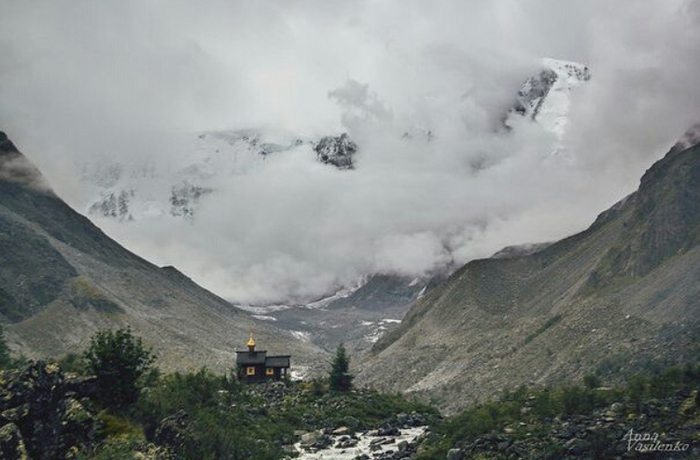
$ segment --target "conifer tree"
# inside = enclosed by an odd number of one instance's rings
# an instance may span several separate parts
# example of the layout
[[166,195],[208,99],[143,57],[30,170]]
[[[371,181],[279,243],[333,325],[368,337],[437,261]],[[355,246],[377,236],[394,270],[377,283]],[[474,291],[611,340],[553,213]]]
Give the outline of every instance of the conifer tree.
[[350,390],[352,387],[352,381],[354,377],[349,373],[349,369],[350,359],[347,355],[344,345],[341,343],[337,348],[335,356],[333,360],[329,378],[330,382],[330,389],[336,391],[341,391],[345,392]]

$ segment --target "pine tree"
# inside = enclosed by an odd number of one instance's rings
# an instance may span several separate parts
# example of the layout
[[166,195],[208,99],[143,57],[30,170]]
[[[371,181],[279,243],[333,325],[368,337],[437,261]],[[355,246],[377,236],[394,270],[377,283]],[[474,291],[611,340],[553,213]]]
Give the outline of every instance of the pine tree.
[[350,358],[347,356],[346,351],[342,343],[337,348],[330,373],[330,390],[348,392],[352,387],[352,381],[354,377],[349,372]]

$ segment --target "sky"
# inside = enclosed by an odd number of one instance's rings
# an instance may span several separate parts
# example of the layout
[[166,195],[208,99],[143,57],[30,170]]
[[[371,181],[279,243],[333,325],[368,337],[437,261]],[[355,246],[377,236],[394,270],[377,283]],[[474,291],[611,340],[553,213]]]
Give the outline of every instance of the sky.
[[[208,0],[204,1],[150,0],[29,2],[0,0],[0,127],[42,171],[56,192],[83,213],[92,196],[80,179],[79,165],[100,157],[127,164],[145,160],[163,168],[172,162],[171,140],[179,133],[259,127],[281,129],[311,138],[348,132],[360,147],[355,171],[339,171],[315,161],[311,148],[298,149],[247,175],[221,179],[193,221],[154,220],[123,224],[97,219],[97,225],[129,248],[160,265],[174,265],[206,287],[236,302],[259,304],[309,301],[377,272],[422,277],[489,255],[506,245],[551,241],[585,229],[597,214],[634,190],[643,171],[663,155],[687,127],[700,121],[700,2],[685,0],[486,0],[458,1]],[[561,141],[531,122],[505,133],[500,124],[523,80],[539,71],[543,56],[588,64],[594,77],[573,93],[566,132]],[[402,142],[399,135],[408,129],[429,129],[436,135],[432,142]],[[567,153],[551,155],[554,142]]]

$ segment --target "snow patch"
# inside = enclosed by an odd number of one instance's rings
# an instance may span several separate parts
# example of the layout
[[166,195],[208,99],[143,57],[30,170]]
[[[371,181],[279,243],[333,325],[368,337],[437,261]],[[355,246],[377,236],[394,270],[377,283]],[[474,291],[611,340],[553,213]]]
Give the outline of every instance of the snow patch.
[[300,340],[308,343],[311,342],[311,335],[309,332],[303,331],[293,331],[295,330],[289,332],[296,338]]
[[255,318],[259,320],[266,321],[277,321],[277,318],[271,316],[261,315],[251,315]]

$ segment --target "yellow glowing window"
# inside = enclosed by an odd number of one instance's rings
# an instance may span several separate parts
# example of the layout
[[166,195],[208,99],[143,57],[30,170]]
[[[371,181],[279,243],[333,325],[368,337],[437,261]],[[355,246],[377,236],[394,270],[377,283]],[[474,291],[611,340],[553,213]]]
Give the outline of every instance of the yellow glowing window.
[[247,367],[246,370],[246,375],[251,376],[255,375],[255,367]]
[[266,375],[269,376],[273,376],[274,374],[274,369],[272,368],[266,368]]

